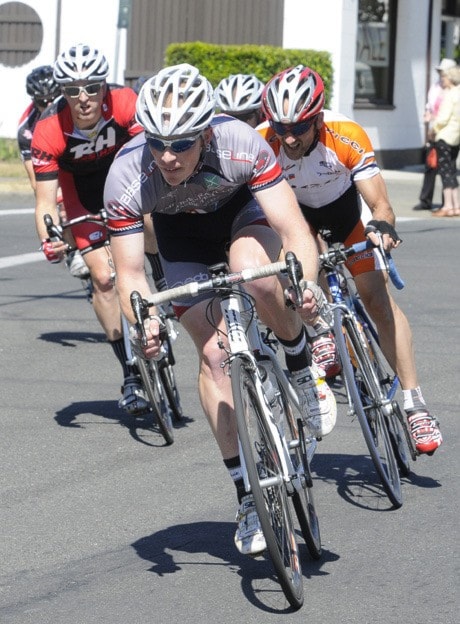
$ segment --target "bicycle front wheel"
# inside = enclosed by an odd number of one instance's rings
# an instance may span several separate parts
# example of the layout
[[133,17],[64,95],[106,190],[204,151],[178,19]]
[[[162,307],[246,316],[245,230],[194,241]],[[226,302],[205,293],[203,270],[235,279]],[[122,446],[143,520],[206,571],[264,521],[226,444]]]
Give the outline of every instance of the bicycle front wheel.
[[375,373],[375,369],[365,345],[366,338],[354,318],[350,317],[342,308],[334,308],[334,330],[337,348],[342,366],[342,374],[351,406],[358,419],[368,449],[375,468],[387,496],[396,509],[402,506],[402,496],[399,470],[387,424],[387,411],[392,408],[387,403]]
[[372,331],[365,325],[364,330],[371,353],[372,362],[374,366],[376,374],[385,397],[390,397],[391,401],[385,415],[387,426],[394,452],[401,476],[408,477],[411,471],[410,459],[416,460],[416,455],[411,437],[409,433],[403,413],[398,402],[394,397],[395,390],[392,387],[395,382],[399,383],[392,371],[390,372],[389,366]]
[[395,398],[396,390],[400,382],[391,369],[380,348],[377,334],[368,317],[359,299],[355,303],[356,309],[361,320],[371,353],[371,358],[381,387],[385,396],[391,400],[391,407],[386,416],[388,429],[401,476],[408,477],[411,471],[410,459],[416,460],[417,455],[412,438],[409,432],[406,420],[398,402]]
[[231,365],[231,378],[239,438],[251,490],[270,556],[280,584],[288,601],[293,608],[298,609],[303,605],[303,580],[296,537],[285,482],[283,478],[282,461],[270,427],[264,412],[263,398],[258,394],[255,378],[256,373],[242,358],[235,358]]
[[313,491],[313,482],[307,452],[307,440],[305,434],[305,427],[300,416],[296,418],[295,411],[290,402],[282,380],[278,380],[278,375],[274,372],[277,379],[283,405],[284,421],[284,433],[289,450],[291,461],[299,482],[292,496],[292,501],[301,531],[311,557],[316,560],[320,559],[322,554],[319,522],[314,502]]
[[137,363],[146,393],[148,397],[152,410],[156,419],[161,433],[168,446],[174,442],[174,435],[170,408],[158,369],[158,365],[156,361],[138,358]]
[[176,421],[182,420],[183,416],[183,412],[181,404],[180,397],[173,366],[172,366],[167,359],[165,362],[159,362],[159,371],[162,383],[173,415]]

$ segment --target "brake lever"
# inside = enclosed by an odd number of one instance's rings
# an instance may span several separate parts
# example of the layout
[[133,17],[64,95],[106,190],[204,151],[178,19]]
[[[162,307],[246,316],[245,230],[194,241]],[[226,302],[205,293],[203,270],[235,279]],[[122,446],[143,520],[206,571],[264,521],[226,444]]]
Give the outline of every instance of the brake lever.
[[302,307],[303,301],[303,291],[300,283],[303,277],[303,271],[301,263],[297,259],[294,253],[289,251],[287,252],[285,257],[286,267],[289,278],[291,282],[294,293],[297,307]]
[[136,320],[136,324],[141,335],[141,345],[146,348],[148,341],[143,321],[145,314],[145,306],[144,301],[142,297],[138,291],[133,291],[130,296],[130,300],[132,309]]

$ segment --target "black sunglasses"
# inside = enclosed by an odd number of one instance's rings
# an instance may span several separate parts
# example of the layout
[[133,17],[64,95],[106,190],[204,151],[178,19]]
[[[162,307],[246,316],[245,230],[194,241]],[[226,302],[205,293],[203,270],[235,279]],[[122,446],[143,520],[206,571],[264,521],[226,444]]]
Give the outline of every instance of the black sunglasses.
[[197,141],[202,135],[202,132],[196,135],[191,137],[180,139],[170,141],[152,137],[146,136],[146,140],[149,148],[153,149],[157,151],[164,152],[168,148],[175,153],[181,153],[186,151],[193,147]]
[[310,119],[304,122],[297,123],[291,124],[285,124],[273,121],[268,121],[271,127],[275,133],[281,136],[284,136],[289,133],[295,136],[299,136],[308,132],[315,122],[317,117],[316,115]]

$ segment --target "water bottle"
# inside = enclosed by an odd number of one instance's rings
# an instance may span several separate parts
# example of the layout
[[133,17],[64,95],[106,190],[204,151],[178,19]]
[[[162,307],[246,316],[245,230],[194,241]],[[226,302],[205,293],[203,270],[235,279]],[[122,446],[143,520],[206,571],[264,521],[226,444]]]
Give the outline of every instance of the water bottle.
[[276,380],[272,379],[272,375],[270,372],[265,366],[261,365],[260,367],[262,376],[262,380],[266,399],[267,399],[268,406],[272,412],[276,425],[280,426],[283,419],[283,411],[280,393]]

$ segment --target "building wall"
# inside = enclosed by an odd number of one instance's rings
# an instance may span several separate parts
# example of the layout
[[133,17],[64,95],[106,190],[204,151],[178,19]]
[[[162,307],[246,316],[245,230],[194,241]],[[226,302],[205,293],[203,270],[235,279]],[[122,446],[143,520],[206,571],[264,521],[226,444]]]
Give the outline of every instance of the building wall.
[[[334,72],[334,87],[331,108],[351,117],[366,128],[382,163],[389,162],[398,166],[405,163],[412,164],[419,160],[425,133],[423,114],[426,95],[426,85],[429,0],[399,0],[398,7],[394,97],[394,109],[372,108],[354,108],[355,44],[357,37],[358,0],[322,0],[318,2],[300,2],[296,0],[285,0],[285,29],[283,43],[284,47],[324,49],[331,52]],[[439,61],[442,0],[433,0],[431,79],[436,79],[434,67]]]
[[[334,81],[331,107],[353,118],[366,128],[384,166],[400,166],[418,161],[425,132],[422,116],[428,83],[436,77],[434,66],[439,62],[442,0],[433,0],[434,11],[432,23],[432,51],[427,74],[428,12],[431,0],[399,0],[398,5],[394,108],[354,108],[354,80],[357,27],[358,0],[284,0],[283,47],[326,50],[331,53],[334,71]],[[119,0],[21,0],[35,9],[42,19],[44,30],[43,46],[38,56],[29,64],[14,68],[0,67],[0,77],[15,97],[1,99],[0,136],[15,137],[18,118],[29,101],[25,92],[25,78],[34,66],[53,63],[58,52],[81,40],[97,45],[107,56],[111,68],[110,81],[123,82],[126,63],[126,29],[117,30]],[[138,39],[148,46],[148,38],[145,34]],[[60,5],[61,17],[58,25],[56,16]],[[0,0],[0,5],[8,1]]]
[[[61,19],[59,25],[57,21],[58,9],[58,0],[21,0],[34,9],[41,18],[43,26],[43,45],[38,55],[30,62],[19,67],[7,67],[0,65],[0,77],[2,86],[8,85],[8,92],[11,96],[0,98],[0,137],[15,138],[19,117],[30,101],[25,89],[26,76],[37,66],[52,64],[60,51],[82,40],[97,46],[103,50],[110,64],[111,70],[109,78],[112,82],[117,80],[116,69],[121,66],[117,59],[117,55],[124,60],[119,75],[123,75],[125,52],[121,41],[117,47],[116,27],[118,14],[118,0],[61,0]],[[12,0],[0,0],[0,5]]]

